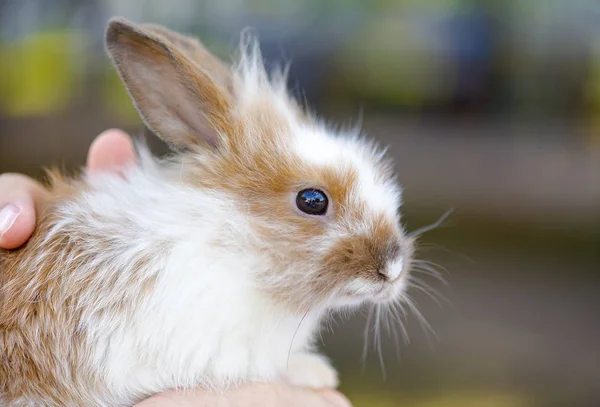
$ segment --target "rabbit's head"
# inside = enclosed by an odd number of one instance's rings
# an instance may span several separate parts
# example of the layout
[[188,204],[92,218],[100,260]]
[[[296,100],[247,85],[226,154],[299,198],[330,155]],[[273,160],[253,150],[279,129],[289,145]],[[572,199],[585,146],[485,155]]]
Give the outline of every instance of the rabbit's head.
[[334,132],[305,111],[286,93],[285,74],[267,76],[256,43],[243,43],[239,61],[230,68],[209,52],[197,41],[152,25],[137,25],[122,19],[113,19],[107,31],[107,49],[145,124],[178,151],[181,167],[180,179],[191,187],[212,190],[234,205],[235,217],[244,221],[235,231],[224,231],[220,244],[245,261],[241,248],[256,254],[255,281],[261,290],[286,304],[300,308],[354,305],[367,301],[391,301],[399,298],[406,283],[413,251],[413,240],[404,234],[398,212],[401,201],[401,192],[393,177],[390,163],[375,145],[361,138],[356,131]]

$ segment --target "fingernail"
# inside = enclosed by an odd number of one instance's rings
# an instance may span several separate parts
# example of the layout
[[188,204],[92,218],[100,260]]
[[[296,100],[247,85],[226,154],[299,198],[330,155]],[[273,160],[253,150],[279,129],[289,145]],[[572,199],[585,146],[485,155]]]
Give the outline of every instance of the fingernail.
[[0,209],[0,237],[6,233],[13,225],[21,212],[20,208],[11,204],[9,204]]
[[337,407],[352,407],[352,405],[348,399],[340,393],[335,391],[326,391],[322,393],[323,396],[328,402]]

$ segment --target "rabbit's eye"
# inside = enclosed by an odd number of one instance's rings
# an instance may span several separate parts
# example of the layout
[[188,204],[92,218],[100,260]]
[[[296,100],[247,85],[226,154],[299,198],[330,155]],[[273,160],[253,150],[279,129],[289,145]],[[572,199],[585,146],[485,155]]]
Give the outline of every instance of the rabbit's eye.
[[305,189],[301,191],[297,194],[296,201],[296,205],[301,211],[310,215],[323,215],[326,213],[328,205],[328,199],[325,193],[317,189]]

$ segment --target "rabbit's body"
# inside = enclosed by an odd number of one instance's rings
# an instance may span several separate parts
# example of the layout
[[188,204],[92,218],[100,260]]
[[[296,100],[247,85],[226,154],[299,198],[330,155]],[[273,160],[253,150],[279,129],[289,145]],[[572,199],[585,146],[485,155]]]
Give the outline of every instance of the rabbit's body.
[[231,71],[197,42],[159,27],[113,20],[107,34],[108,49],[146,125],[181,151],[161,163],[141,148],[141,162],[119,175],[104,174],[69,180],[57,175],[51,185],[51,199],[41,210],[39,226],[30,242],[21,249],[0,256],[0,404],[11,406],[125,406],[150,395],[172,388],[199,385],[220,389],[239,382],[286,379],[295,384],[313,387],[334,387],[337,383],[335,371],[317,354],[310,353],[320,318],[327,312],[368,302],[399,301],[406,285],[413,245],[399,224],[400,190],[382,153],[353,133],[341,138],[305,112],[287,95],[282,80],[269,81],[256,47],[243,54],[239,65]]
[[[247,380],[272,380],[287,369],[288,357],[295,363],[295,353],[308,350],[321,310],[318,306],[308,312],[284,308],[264,295],[249,277],[258,270],[263,270],[271,260],[253,247],[252,237],[244,233],[248,219],[244,219],[226,198],[202,189],[190,189],[156,168],[132,168],[124,178],[118,175],[103,175],[75,187],[60,179],[55,180],[55,199],[49,206],[36,234],[25,248],[5,256],[3,264],[4,280],[4,302],[0,311],[0,326],[9,328],[0,332],[0,378],[5,379],[3,393],[21,392],[17,379],[23,380],[24,395],[31,403],[37,387],[59,393],[74,405],[129,405],[140,398],[171,388],[201,384],[219,388]],[[13,370],[15,362],[24,353],[34,358],[25,373]],[[222,242],[234,237],[228,234],[248,237],[248,243],[240,241],[236,252]],[[87,380],[72,383],[72,376],[83,373]],[[12,330],[13,324],[34,329]],[[52,405],[52,401],[39,399],[39,405]],[[61,369],[50,363],[49,357],[60,363]],[[76,398],[86,394],[85,404]]]

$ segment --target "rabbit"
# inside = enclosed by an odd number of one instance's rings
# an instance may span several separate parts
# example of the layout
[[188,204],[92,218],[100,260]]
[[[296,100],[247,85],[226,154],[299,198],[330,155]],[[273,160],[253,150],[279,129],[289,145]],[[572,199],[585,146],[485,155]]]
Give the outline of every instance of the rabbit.
[[38,226],[31,240],[19,250],[0,252],[0,406],[127,406],[169,389],[203,386],[220,391],[244,383],[284,380],[292,384],[312,388],[336,388],[338,375],[327,359],[316,351],[316,337],[321,321],[335,311],[356,309],[365,303],[387,304],[401,300],[406,289],[415,240],[403,230],[400,217],[401,191],[386,153],[357,130],[334,131],[288,95],[284,73],[267,74],[256,40],[242,41],[240,56],[229,66],[208,51],[199,41],[156,25],[134,23],[123,18],[110,19],[105,38],[106,50],[146,126],[172,147],[172,155],[160,159],[152,156],[146,146],[138,145],[139,160],[119,174],[85,174],[70,176],[50,170],[48,186],[51,197],[41,206]]

